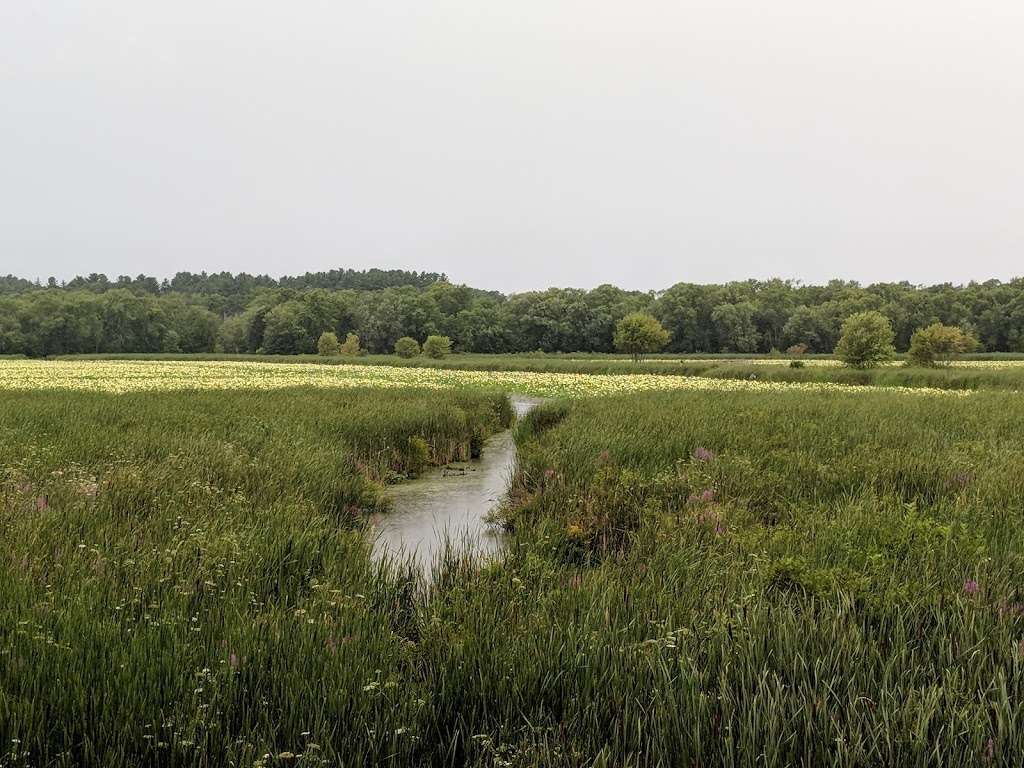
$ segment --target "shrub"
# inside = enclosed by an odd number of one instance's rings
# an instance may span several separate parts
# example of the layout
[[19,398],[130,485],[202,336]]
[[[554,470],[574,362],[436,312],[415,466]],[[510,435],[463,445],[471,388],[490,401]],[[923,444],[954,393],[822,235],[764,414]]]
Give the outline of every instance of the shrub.
[[638,362],[647,354],[656,352],[663,348],[670,340],[670,335],[656,318],[649,314],[637,312],[629,314],[622,318],[617,325],[613,341],[617,351],[631,355],[634,362]]
[[400,357],[405,358],[412,358],[420,355],[420,345],[415,339],[406,336],[399,339],[395,342],[394,349],[395,353]]
[[924,328],[916,330],[912,336],[908,356],[908,364],[930,367],[940,364],[947,364],[957,355],[974,350],[978,346],[975,338],[958,327],[935,323]]
[[789,367],[794,369],[806,367],[804,361],[798,359],[794,359],[789,362]]
[[408,440],[408,450],[406,458],[407,466],[406,468],[409,475],[414,477],[419,475],[430,464],[431,452],[429,443],[421,436],[411,436]]
[[451,350],[451,341],[448,336],[432,335],[427,337],[423,345],[423,353],[431,358],[438,359],[443,358],[449,354]]
[[345,342],[340,346],[339,353],[348,356],[356,356],[362,353],[359,336],[353,333],[348,333]]
[[798,343],[791,346],[786,349],[786,354],[796,357],[803,356],[807,352],[808,346],[802,343]]
[[336,334],[329,331],[324,331],[320,336],[317,343],[317,350],[319,355],[324,356],[335,356],[339,354],[342,349]]
[[842,323],[841,336],[834,353],[847,365],[856,368],[869,368],[892,358],[895,352],[893,345],[894,333],[889,319],[878,311],[865,311],[850,316]]

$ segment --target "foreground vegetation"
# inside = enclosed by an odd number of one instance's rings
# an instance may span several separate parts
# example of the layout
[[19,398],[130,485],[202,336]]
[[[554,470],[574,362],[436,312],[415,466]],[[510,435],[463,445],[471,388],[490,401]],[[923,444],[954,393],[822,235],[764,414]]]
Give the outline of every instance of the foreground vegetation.
[[270,756],[304,755],[304,764],[371,764],[416,751],[415,730],[429,710],[414,662],[415,607],[401,571],[372,565],[364,525],[365,514],[384,505],[380,483],[421,469],[424,462],[468,457],[485,435],[509,423],[510,407],[502,397],[470,393],[293,390],[272,392],[108,394],[92,393],[4,393],[0,398],[0,540],[0,766],[258,765]]
[[[23,362],[44,372],[32,388],[0,390],[0,661],[0,765],[381,765],[509,766],[1012,765],[1024,748],[1024,584],[1022,507],[1024,410],[1018,395],[792,386],[659,376],[649,378],[730,386],[617,392],[600,383],[647,381],[634,375],[600,377],[533,412],[517,431],[521,455],[508,500],[494,518],[511,533],[505,557],[486,563],[453,542],[429,586],[401,563],[373,563],[363,521],[385,505],[380,485],[475,450],[485,435],[509,423],[509,406],[495,388],[530,380],[451,371],[387,368],[338,389],[314,366],[250,366],[249,380],[277,382],[273,388],[196,389],[209,381],[197,366],[71,362],[81,388],[46,390],[60,363]],[[129,382],[136,391],[111,394],[114,381]]]
[[[505,631],[488,636],[494,654],[520,672],[507,684],[487,678],[527,708],[529,723],[557,728],[581,755],[607,755],[609,764],[656,762],[657,754],[683,765],[1012,765],[1024,749],[1020,702],[1024,689],[1024,607],[1022,583],[1024,464],[1017,446],[1024,413],[1017,396],[989,394],[960,400],[782,392],[771,398],[748,394],[653,393],[641,396],[547,406],[534,414],[525,432],[514,502],[502,517],[518,540],[510,563],[526,594]],[[495,587],[484,581],[456,590],[468,604],[487,605]],[[477,674],[488,676],[490,664],[480,661]]]

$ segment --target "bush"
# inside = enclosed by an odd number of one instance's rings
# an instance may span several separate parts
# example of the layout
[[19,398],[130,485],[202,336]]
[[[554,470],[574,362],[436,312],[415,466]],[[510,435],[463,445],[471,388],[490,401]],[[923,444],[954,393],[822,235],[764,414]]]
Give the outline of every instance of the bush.
[[841,336],[834,353],[847,365],[854,368],[870,368],[892,358],[895,352],[893,344],[894,332],[889,319],[884,315],[876,311],[865,311],[850,316],[842,323]]
[[797,369],[806,367],[804,361],[798,359],[794,359],[789,362],[789,367]]
[[924,328],[916,330],[912,336],[908,356],[908,364],[930,367],[940,364],[947,364],[957,355],[972,351],[978,346],[975,338],[958,327],[935,323]]
[[421,436],[411,436],[408,440],[408,450],[406,458],[407,467],[406,468],[408,474],[413,477],[418,476],[429,465],[431,457],[431,451],[429,443]]
[[427,337],[423,345],[423,353],[431,358],[438,359],[443,358],[449,354],[451,350],[451,341],[448,336],[432,335]]
[[348,356],[356,356],[362,353],[359,336],[353,333],[348,333],[345,342],[340,346],[339,353]]
[[622,318],[617,325],[613,341],[617,351],[631,355],[634,362],[638,362],[647,354],[656,352],[663,348],[670,340],[670,335],[656,318],[648,314],[638,312],[629,314]]
[[336,334],[329,331],[324,331],[320,336],[317,343],[317,350],[319,355],[324,356],[335,356],[339,354],[342,349]]
[[807,344],[799,343],[800,344],[795,344],[787,348],[786,353],[791,356],[798,357],[803,356],[807,352],[808,348]]
[[405,358],[412,358],[420,355],[420,345],[415,339],[406,336],[399,339],[395,342],[394,349],[395,353],[400,357]]

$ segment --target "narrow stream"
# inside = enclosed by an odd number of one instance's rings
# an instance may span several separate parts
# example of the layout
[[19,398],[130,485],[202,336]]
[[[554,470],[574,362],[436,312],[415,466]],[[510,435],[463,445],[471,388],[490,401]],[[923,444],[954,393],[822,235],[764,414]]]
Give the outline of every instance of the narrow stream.
[[[491,436],[484,444],[478,460],[454,463],[427,471],[419,478],[388,488],[388,494],[392,501],[392,509],[373,517],[374,557],[379,558],[385,555],[414,556],[420,567],[431,565],[447,539],[453,542],[466,543],[480,553],[495,553],[502,548],[501,534],[483,520],[505,493],[514,466],[516,451],[511,429]],[[513,395],[510,399],[518,419],[526,414],[542,400]]]

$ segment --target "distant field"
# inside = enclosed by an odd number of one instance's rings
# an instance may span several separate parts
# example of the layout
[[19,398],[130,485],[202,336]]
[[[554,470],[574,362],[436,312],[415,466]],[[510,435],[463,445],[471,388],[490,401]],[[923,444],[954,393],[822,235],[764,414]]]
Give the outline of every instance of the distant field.
[[[467,369],[454,365],[431,367],[363,363],[318,365],[312,360],[305,363],[270,362],[249,360],[64,359],[51,361],[19,360],[0,361],[0,390],[66,390],[116,393],[183,390],[269,390],[308,386],[330,389],[377,388],[398,389],[442,389],[481,388],[546,397],[578,397],[665,390],[772,392],[789,391],[871,391],[878,388],[870,384],[836,383],[824,380],[778,382],[757,376],[717,376],[713,370],[703,375],[665,375],[628,371],[610,374],[540,370]],[[963,394],[947,388],[889,386],[890,390],[919,395]],[[635,370],[646,371],[642,365]]]
[[304,363],[350,366],[359,365],[507,373],[525,372],[574,374],[679,376],[781,383],[829,384],[971,390],[982,389],[1024,390],[1024,356],[990,355],[984,359],[968,356],[950,366],[933,368],[908,367],[899,361],[873,370],[855,370],[842,367],[835,359],[827,357],[800,357],[801,367],[790,367],[790,358],[705,356],[681,357],[655,356],[637,364],[627,357],[606,355],[453,355],[437,361],[423,356],[405,360],[392,355],[326,358],[314,356],[210,355],[106,355],[59,358],[65,360],[97,360],[155,361],[159,360]]

